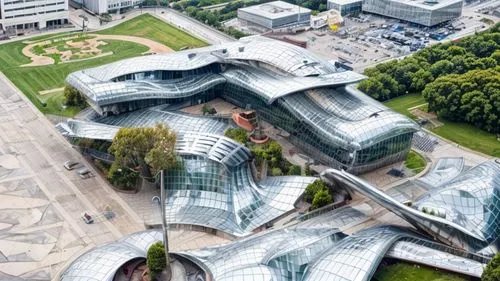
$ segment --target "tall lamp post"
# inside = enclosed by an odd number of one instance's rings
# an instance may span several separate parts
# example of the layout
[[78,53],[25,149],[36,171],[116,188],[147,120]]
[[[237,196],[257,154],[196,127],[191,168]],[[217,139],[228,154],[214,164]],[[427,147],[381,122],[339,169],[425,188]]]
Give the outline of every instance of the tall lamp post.
[[164,175],[164,170],[161,170],[160,175],[160,204],[162,220],[163,240],[164,248],[166,259],[166,267],[167,271],[170,271],[170,267],[169,252],[168,244],[167,223],[165,211],[165,196]]

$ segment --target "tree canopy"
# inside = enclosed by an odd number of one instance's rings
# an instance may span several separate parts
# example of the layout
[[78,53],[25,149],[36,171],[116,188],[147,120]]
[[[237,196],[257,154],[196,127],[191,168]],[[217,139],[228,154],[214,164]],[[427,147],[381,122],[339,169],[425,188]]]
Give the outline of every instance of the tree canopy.
[[121,128],[115,136],[109,150],[115,157],[114,165],[118,167],[126,167],[132,169],[140,169],[142,177],[151,177],[151,172],[155,172],[173,167],[177,164],[174,148],[176,141],[176,135],[165,126],[160,123],[154,127],[138,128]]
[[497,253],[495,256],[489,263],[484,270],[482,275],[481,278],[482,281],[496,281],[500,280],[500,253]]
[[66,85],[64,89],[65,104],[69,106],[73,106],[86,107],[87,105],[85,98],[78,90],[70,85]]
[[155,280],[157,275],[164,269],[166,268],[166,257],[163,243],[159,242],[152,244],[148,250],[147,255],[147,265],[150,271],[150,280]]
[[394,60],[377,65],[364,71],[369,78],[359,83],[359,89],[381,102],[408,93],[422,92],[424,97],[429,103],[429,111],[435,111],[440,117],[457,122],[466,122],[493,133],[498,133],[500,129],[499,123],[500,93],[499,75],[500,71],[500,22],[488,30],[460,40],[428,47],[421,50],[413,55],[400,60]]

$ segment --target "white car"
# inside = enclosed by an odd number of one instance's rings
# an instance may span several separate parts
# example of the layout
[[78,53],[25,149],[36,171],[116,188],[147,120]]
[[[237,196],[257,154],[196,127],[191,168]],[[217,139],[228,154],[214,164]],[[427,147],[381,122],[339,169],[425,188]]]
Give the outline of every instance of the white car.
[[92,174],[90,170],[86,167],[85,167],[81,169],[77,172],[79,176],[83,179],[86,179],[92,177]]

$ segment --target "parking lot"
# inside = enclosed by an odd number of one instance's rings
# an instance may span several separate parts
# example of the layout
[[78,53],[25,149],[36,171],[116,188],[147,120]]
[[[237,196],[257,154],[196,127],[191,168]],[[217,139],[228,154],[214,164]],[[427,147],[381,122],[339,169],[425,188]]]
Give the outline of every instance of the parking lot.
[[493,15],[481,13],[477,11],[484,11],[484,7],[493,7],[500,6],[500,0],[495,1],[485,1],[464,6],[462,17],[445,24],[430,28],[417,26],[402,22],[396,19],[390,19],[371,14],[362,14],[357,17],[344,17],[344,25],[335,32],[331,31],[326,27],[320,30],[311,30],[296,34],[286,35],[288,37],[307,42],[307,48],[313,52],[329,59],[344,62],[356,71],[361,72],[366,68],[386,60],[406,56],[428,45],[454,40],[487,29],[489,25],[484,21],[498,22],[499,18]]

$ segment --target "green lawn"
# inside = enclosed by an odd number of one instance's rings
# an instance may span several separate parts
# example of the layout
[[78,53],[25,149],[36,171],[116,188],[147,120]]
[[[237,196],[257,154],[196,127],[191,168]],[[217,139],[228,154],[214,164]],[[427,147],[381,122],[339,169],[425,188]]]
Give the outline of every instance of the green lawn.
[[[450,140],[462,146],[496,157],[500,157],[500,141],[498,141],[495,135],[465,123],[456,123],[445,120],[440,120],[444,125],[431,129],[435,133],[442,137]],[[416,119],[407,109],[418,105],[427,103],[420,94],[410,94],[404,96],[398,97],[385,102],[384,104],[394,110],[411,118]]]
[[[130,42],[113,40],[105,40],[109,45],[99,46],[104,53],[112,51],[113,55],[105,56],[81,61],[34,67],[19,67],[24,64],[28,64],[32,61],[21,53],[26,43],[19,41],[0,44],[0,69],[32,102],[42,113],[66,116],[73,116],[78,112],[78,108],[63,108],[63,97],[61,93],[41,97],[38,92],[66,86],[64,79],[72,72],[79,70],[98,66],[127,58],[138,56],[149,50],[146,46]],[[145,14],[105,30],[99,33],[106,34],[129,35],[147,38],[164,44],[175,50],[185,47],[198,47],[207,45],[206,43],[148,14]],[[44,35],[26,40],[32,42],[69,36],[76,33],[59,33]]]
[[52,65],[33,67],[12,67],[3,70],[4,74],[44,113],[66,116],[72,116],[76,113],[74,109],[64,109],[56,105],[62,102],[52,102],[44,107],[39,94],[40,91],[63,87],[66,76],[72,72],[82,69],[93,67],[112,62],[117,60],[136,56],[148,50],[148,47],[139,44],[123,41],[105,40],[110,44],[102,47],[103,51],[113,50],[114,54],[108,56],[76,62]]
[[164,22],[149,14],[144,14],[130,20],[108,29],[97,32],[99,34],[128,35],[147,38],[163,44],[175,50],[179,50],[184,47],[199,47],[206,46],[207,43],[171,25]]
[[432,129],[433,132],[462,146],[496,157],[500,157],[500,141],[498,141],[495,135],[487,132],[465,123],[452,123],[454,122],[439,120],[446,124]]
[[382,268],[379,268],[372,279],[372,281],[441,281],[463,281],[472,280],[467,277],[463,277],[459,275],[443,271],[428,267],[423,266],[419,266],[401,262],[395,264],[389,265]]
[[423,98],[421,94],[415,93],[417,94],[410,94],[395,98],[385,102],[384,104],[392,109],[397,112],[407,116],[411,118],[415,118],[415,116],[411,114],[408,110],[408,108],[411,108],[416,106],[421,105],[426,103],[425,99]]
[[416,174],[420,173],[426,166],[426,162],[424,158],[413,150],[411,150],[408,154],[407,158],[404,164],[407,168],[411,170]]

